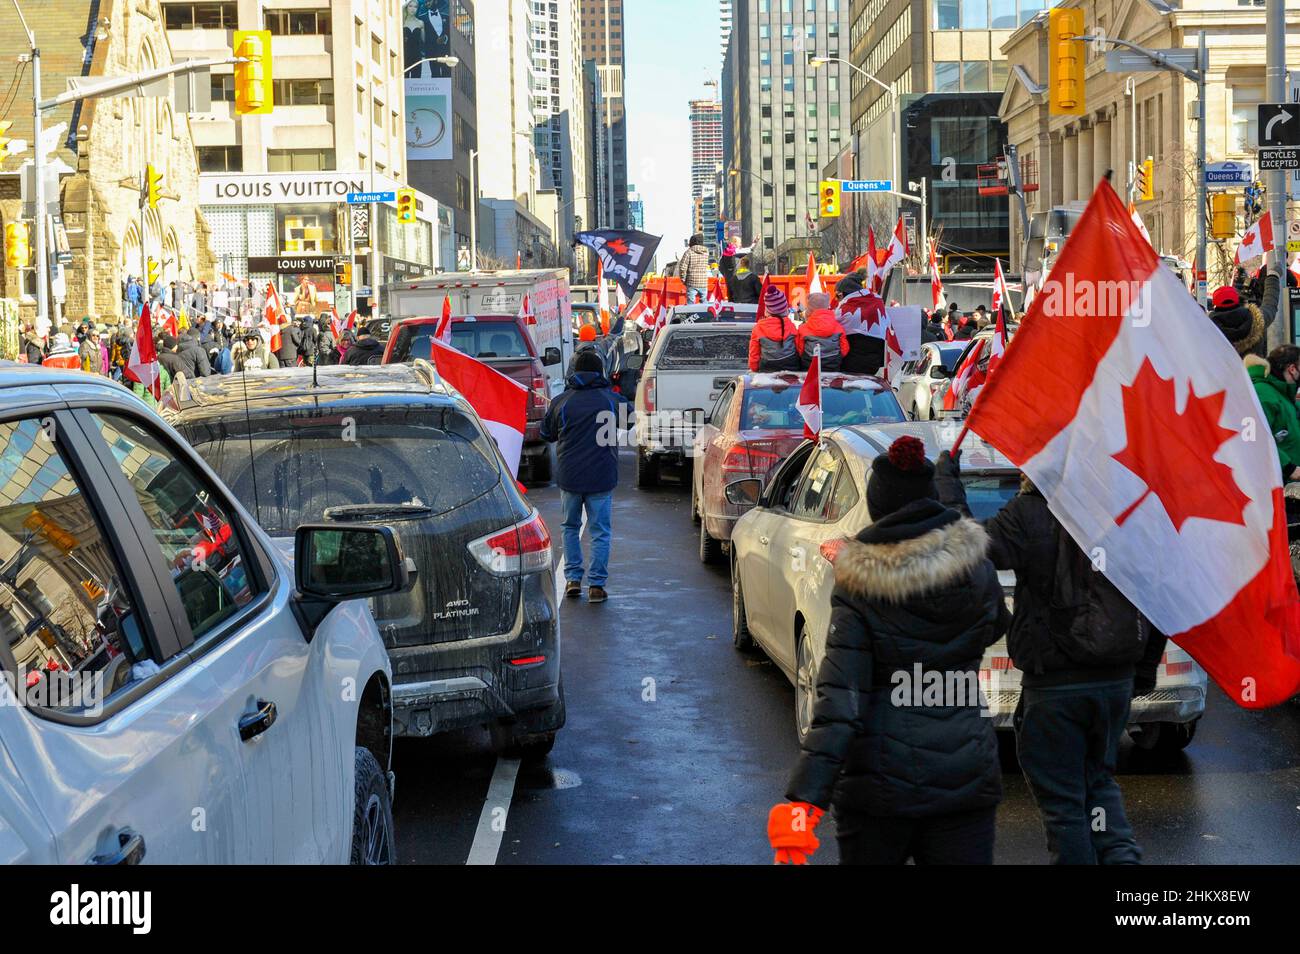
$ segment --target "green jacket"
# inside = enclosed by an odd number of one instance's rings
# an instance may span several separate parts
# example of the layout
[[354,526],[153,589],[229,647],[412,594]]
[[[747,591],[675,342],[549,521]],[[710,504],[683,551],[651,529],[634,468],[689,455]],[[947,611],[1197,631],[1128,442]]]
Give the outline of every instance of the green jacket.
[[1284,481],[1300,463],[1300,416],[1296,403],[1297,386],[1271,375],[1267,363],[1253,363],[1247,369],[1268,423],[1269,430],[1277,444]]

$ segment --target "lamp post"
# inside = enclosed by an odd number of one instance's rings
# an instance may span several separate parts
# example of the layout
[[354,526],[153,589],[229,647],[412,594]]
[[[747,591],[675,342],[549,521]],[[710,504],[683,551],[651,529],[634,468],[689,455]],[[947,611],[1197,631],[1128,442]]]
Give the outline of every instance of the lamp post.
[[[741,175],[747,175],[755,179],[767,187],[771,188],[774,200],[774,217],[775,217],[777,193],[775,184],[749,170],[737,167],[734,167],[728,170],[729,177],[735,178]],[[774,252],[775,250],[775,226],[774,228]],[[762,233],[761,225],[758,231],[761,236]],[[761,212],[761,200],[760,202],[760,214]]]
[[891,180],[893,189],[898,190],[901,184],[899,180],[899,132],[898,95],[894,85],[885,83],[877,77],[847,60],[840,57],[821,57],[815,56],[810,58],[809,65],[815,69],[832,62],[841,63],[863,77],[881,87],[890,96],[891,162]]

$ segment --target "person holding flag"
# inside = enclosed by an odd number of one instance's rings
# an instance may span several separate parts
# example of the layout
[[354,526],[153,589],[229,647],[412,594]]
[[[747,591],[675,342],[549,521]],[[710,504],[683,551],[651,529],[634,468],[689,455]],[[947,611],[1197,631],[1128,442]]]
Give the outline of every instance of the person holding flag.
[[787,786],[786,799],[769,812],[768,833],[778,863],[804,864],[820,843],[813,832],[825,810],[833,806],[841,864],[992,864],[996,809],[1002,794],[997,740],[991,721],[982,715],[978,690],[937,707],[923,704],[917,687],[899,701],[897,687],[922,670],[944,670],[974,686],[984,651],[1006,631],[1011,620],[993,564],[985,554],[988,539],[977,523],[938,502],[934,468],[920,439],[905,434],[873,461],[865,493],[871,524],[841,548],[834,561],[835,582],[825,656],[818,672],[812,723]]

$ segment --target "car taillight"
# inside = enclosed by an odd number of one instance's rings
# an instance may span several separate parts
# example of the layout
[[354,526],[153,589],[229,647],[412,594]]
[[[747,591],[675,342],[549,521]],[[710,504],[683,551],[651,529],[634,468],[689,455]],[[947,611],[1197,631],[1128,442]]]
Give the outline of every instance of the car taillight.
[[535,512],[529,519],[471,542],[467,547],[483,567],[496,576],[508,577],[547,570],[552,566],[551,537],[541,515]]
[[644,409],[647,413],[655,411],[656,397],[656,380],[655,376],[651,375],[644,378]]
[[774,465],[780,461],[781,455],[771,449],[771,442],[762,442],[738,443],[729,450],[722,464],[722,471],[725,481],[748,477],[764,478]]
[[539,373],[535,371],[531,384],[532,392],[532,405],[536,408],[542,408],[547,406],[548,402],[548,392],[547,379],[543,373]]

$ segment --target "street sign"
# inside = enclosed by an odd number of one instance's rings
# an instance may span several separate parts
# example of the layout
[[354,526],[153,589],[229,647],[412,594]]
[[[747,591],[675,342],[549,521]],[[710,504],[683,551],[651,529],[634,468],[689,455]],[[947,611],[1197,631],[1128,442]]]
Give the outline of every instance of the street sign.
[[1273,103],[1258,105],[1258,118],[1259,146],[1261,150],[1273,147],[1300,147],[1300,103]]
[[[1107,52],[1105,59],[1105,70],[1109,72],[1119,72],[1123,73],[1157,71],[1168,68],[1154,62],[1144,54],[1129,50],[1116,48]],[[1170,48],[1152,51],[1161,55],[1169,65],[1188,70],[1196,70],[1199,66],[1197,49]]]
[[874,193],[891,192],[893,188],[892,180],[841,180],[841,191],[845,193]]
[[1290,147],[1286,148],[1273,148],[1269,149],[1261,148],[1258,152],[1259,164],[1261,171],[1274,170],[1300,170],[1300,147]]
[[355,205],[391,202],[396,201],[396,193],[392,191],[386,192],[369,192],[347,193],[346,198],[347,203]]
[[1211,186],[1225,187],[1248,186],[1254,182],[1253,168],[1250,164],[1230,161],[1207,163],[1205,173],[1206,185]]

